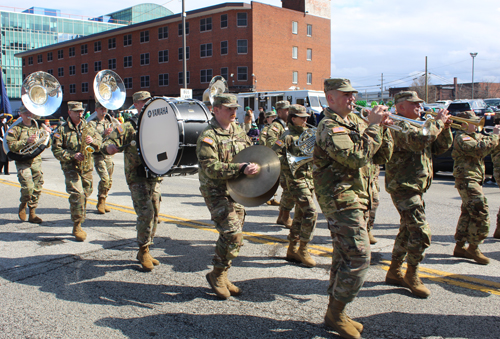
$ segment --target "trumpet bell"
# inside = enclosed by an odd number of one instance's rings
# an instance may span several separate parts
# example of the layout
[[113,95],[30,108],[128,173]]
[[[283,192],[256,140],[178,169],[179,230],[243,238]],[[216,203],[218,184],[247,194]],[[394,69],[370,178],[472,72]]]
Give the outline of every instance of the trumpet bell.
[[55,77],[48,73],[40,71],[30,74],[23,82],[21,89],[21,99],[26,108],[31,112],[39,116],[48,116],[54,113],[60,106],[62,102],[62,90],[60,84]]
[[113,110],[121,108],[125,101],[126,97],[126,92],[123,80],[120,77],[116,72],[109,70],[102,70],[96,74],[93,85],[94,91],[96,98],[104,107],[108,109]]

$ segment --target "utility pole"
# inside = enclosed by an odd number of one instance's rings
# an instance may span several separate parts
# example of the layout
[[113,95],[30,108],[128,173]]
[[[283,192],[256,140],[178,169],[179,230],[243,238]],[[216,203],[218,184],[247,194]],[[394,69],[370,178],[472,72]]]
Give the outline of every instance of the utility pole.
[[425,102],[428,103],[428,76],[427,59],[427,55],[425,58]]
[[183,41],[183,71],[184,89],[187,89],[187,60],[186,54],[187,50],[186,45],[186,19],[185,4],[185,0],[182,0],[182,21]]
[[472,87],[471,94],[471,99],[474,99],[474,59],[477,55],[479,53],[470,53],[470,54],[472,58],[472,84],[471,89]]

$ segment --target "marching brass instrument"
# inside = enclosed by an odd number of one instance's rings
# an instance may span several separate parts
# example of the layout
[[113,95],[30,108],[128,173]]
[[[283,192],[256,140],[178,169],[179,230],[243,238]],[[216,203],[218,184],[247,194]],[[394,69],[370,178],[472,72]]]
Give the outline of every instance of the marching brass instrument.
[[302,166],[313,160],[312,156],[314,148],[316,141],[316,134],[317,128],[313,126],[307,125],[311,128],[306,129],[299,137],[295,142],[295,145],[306,155],[301,157],[297,156],[294,156],[287,152],[286,155],[288,164],[293,175],[295,175],[296,171]]
[[83,172],[87,172],[91,170],[92,170],[92,155],[95,151],[95,150],[91,145],[87,144],[86,139],[89,134],[90,125],[87,123],[83,128],[81,133],[80,140],[80,148],[79,152],[84,156],[84,160],[78,163],[76,167],[80,169]]
[[[40,129],[38,128],[38,124],[36,120],[34,118],[33,120],[35,123],[37,129],[36,134],[36,138],[34,142],[32,143],[28,143],[20,150],[17,153],[21,155],[26,155],[31,154],[41,146],[43,145],[47,146],[48,143],[50,138],[50,133],[46,130],[44,128]],[[45,126],[44,124],[41,125]]]
[[[484,117],[477,121],[455,116],[450,116],[449,119],[453,121],[459,123],[452,123],[450,127],[461,130],[466,130],[468,129],[468,125],[471,124],[477,126],[477,130],[480,132],[483,131],[485,124],[485,119]],[[438,113],[431,110],[429,111],[425,111],[422,113],[426,116],[428,116],[433,119],[436,119]],[[467,124],[467,127],[462,127],[463,123]]]
[[209,102],[213,107],[214,96],[219,94],[226,93],[229,91],[228,85],[227,82],[222,76],[219,75],[212,78],[209,84],[209,86],[204,92],[202,97],[202,101],[205,102]]

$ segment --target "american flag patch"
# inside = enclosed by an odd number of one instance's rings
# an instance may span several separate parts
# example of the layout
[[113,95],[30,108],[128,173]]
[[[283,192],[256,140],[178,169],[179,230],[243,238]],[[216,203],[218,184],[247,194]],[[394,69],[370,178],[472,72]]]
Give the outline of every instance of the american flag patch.
[[279,129],[275,126],[273,126],[272,129],[273,130],[276,132],[279,132]]
[[58,133],[54,133],[53,137],[57,139],[61,138],[61,135]]
[[117,126],[117,132],[118,130],[119,134],[122,134],[124,130],[123,130],[122,126]]
[[202,141],[210,145],[212,145],[214,142],[211,138],[207,137],[205,137]]
[[333,133],[338,133],[345,132],[345,128],[340,126],[338,126],[333,128],[332,129]]
[[274,143],[277,143],[275,144],[281,147],[283,146],[283,142],[280,140],[278,140]]
[[463,141],[467,141],[471,140],[471,137],[469,136],[463,136],[462,139]]

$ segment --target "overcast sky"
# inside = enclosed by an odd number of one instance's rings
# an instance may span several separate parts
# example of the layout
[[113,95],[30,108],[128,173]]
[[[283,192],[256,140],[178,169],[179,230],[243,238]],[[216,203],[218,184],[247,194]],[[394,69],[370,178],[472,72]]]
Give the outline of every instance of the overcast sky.
[[[459,82],[470,82],[472,75],[472,63],[471,52],[479,53],[475,59],[474,81],[500,82],[500,0],[428,0],[412,1],[390,0],[331,0],[332,16],[332,41],[331,76],[350,78],[358,90],[378,90],[383,72],[384,88],[410,85],[415,77],[425,72],[425,57],[428,56],[428,69],[433,84],[451,84],[456,76]],[[21,8],[40,7],[59,9],[64,13],[68,13],[91,17],[109,13],[141,3],[133,0],[107,1],[97,0],[75,1],[45,0],[17,0],[14,5]],[[220,1],[185,0],[186,11],[226,2]],[[183,3],[179,0],[149,1],[166,7],[175,13],[181,12]],[[281,0],[262,0],[261,2],[281,7]]]

